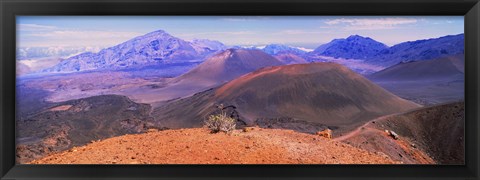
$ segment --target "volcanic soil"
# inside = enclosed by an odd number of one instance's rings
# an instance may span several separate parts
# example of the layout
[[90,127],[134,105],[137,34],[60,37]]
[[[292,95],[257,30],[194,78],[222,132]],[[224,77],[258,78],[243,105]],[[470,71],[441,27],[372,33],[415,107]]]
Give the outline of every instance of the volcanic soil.
[[[358,127],[375,118],[394,113],[401,112],[420,107],[419,105],[403,99],[387,91],[371,82],[367,79],[345,67],[334,63],[312,63],[308,64],[300,64],[266,67],[239,77],[219,87],[197,93],[189,97],[173,100],[164,105],[154,109],[152,115],[159,127],[180,128],[202,127],[202,119],[215,111],[215,105],[222,104],[232,108],[238,121],[250,126],[258,125],[262,127],[280,127],[310,133],[325,129],[327,126],[334,131],[334,136],[341,135]],[[279,126],[275,125],[282,122],[276,119],[293,119]],[[300,121],[311,128],[303,128],[297,125]],[[258,119],[268,119],[263,121],[258,124]],[[304,129],[311,129],[315,131],[304,131]]]
[[[464,102],[455,102],[412,110],[408,112],[390,115],[378,118],[373,120],[344,136],[335,138],[335,140],[349,144],[359,148],[374,152],[383,152],[388,155],[391,159],[408,164],[464,164],[465,160],[464,125],[465,125]],[[392,131],[396,133],[398,138],[394,138],[384,130]]]
[[220,133],[212,134],[207,128],[197,128],[173,130],[153,131],[144,134],[126,135],[95,142],[81,147],[76,147],[60,153],[50,155],[44,158],[30,162],[32,164],[395,164],[400,162],[392,160],[383,153],[374,153],[363,150],[344,143],[335,141],[314,135],[295,132],[291,130],[265,129],[254,127],[246,131],[236,130],[228,134]]

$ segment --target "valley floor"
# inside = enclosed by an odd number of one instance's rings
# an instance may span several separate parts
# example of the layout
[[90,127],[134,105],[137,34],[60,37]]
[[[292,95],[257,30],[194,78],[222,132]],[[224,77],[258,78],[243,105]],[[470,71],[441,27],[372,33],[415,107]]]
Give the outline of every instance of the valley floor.
[[76,147],[67,151],[47,156],[41,159],[30,162],[32,164],[397,164],[402,162],[392,160],[384,153],[375,153],[366,151],[341,142],[335,141],[315,135],[300,133],[291,130],[265,129],[255,127],[246,131],[236,130],[229,134],[221,133],[212,134],[206,128],[198,128],[158,131],[132,135],[126,135],[95,142],[81,147]]

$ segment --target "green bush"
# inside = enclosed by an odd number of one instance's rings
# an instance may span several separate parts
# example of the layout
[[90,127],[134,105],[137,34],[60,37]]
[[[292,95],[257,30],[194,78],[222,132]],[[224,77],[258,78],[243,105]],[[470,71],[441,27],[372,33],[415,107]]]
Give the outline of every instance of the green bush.
[[218,114],[210,115],[205,122],[205,126],[213,132],[216,133],[221,131],[226,133],[230,132],[235,129],[236,125],[236,120],[232,118],[227,116],[225,111],[223,109],[223,105],[218,106],[220,110],[220,114]]

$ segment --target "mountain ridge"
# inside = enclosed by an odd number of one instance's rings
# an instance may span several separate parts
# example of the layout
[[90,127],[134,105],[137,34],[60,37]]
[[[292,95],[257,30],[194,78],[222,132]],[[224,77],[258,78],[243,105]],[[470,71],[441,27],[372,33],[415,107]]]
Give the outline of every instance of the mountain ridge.
[[218,48],[222,48],[225,46],[219,45],[219,41],[213,41],[207,42],[207,40],[189,42],[173,36],[162,30],[157,30],[141,36],[138,36],[120,44],[100,50],[98,53],[87,52],[69,58],[56,65],[53,67],[42,70],[42,72],[50,73],[55,72],[76,72],[89,70],[110,69],[122,69],[134,67],[141,67],[147,65],[162,63],[184,62],[191,60],[201,60],[207,56],[223,49],[215,49]]
[[397,44],[391,47],[380,52],[376,55],[370,59],[367,59],[367,63],[375,64],[380,65],[387,67],[397,64],[401,62],[410,61],[416,61],[429,60],[446,56],[464,53],[464,33],[454,35],[449,35],[436,38],[425,39],[413,41],[409,41]]
[[383,50],[389,48],[386,45],[371,38],[358,35],[352,35],[346,38],[335,39],[325,44],[319,46],[312,52],[310,54],[315,55],[330,56],[328,57],[351,59],[366,59],[374,55]]
[[307,53],[307,52],[298,48],[282,44],[269,44],[262,48],[262,50],[266,53],[271,55],[288,54],[303,55]]

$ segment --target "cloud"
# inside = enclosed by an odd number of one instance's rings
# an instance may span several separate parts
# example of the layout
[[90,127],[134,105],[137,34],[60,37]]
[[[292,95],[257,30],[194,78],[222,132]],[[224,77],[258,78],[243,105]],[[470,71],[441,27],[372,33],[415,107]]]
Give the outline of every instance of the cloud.
[[39,70],[51,67],[59,63],[62,59],[60,58],[59,58],[54,57],[50,58],[35,59],[27,60],[16,61],[23,64],[29,67],[31,71],[32,72],[39,71]]
[[336,19],[324,21],[324,23],[331,26],[336,25],[342,25],[344,30],[372,30],[393,29],[398,28],[400,25],[413,24],[418,22],[418,20],[413,18],[347,18],[338,18],[340,19]]
[[214,32],[214,34],[220,34],[235,35],[245,35],[256,34],[252,31],[237,31],[233,32]]
[[64,30],[55,30],[57,31],[53,31],[45,33],[33,33],[28,35],[30,36],[39,37],[43,37],[57,39],[63,39],[67,38],[74,39],[99,39],[120,38],[133,38],[133,37],[141,35],[140,33],[134,32],[111,31],[92,31]]
[[54,30],[52,31],[30,32],[23,34],[19,36],[20,39],[18,43],[19,47],[42,47],[59,46],[63,47],[76,46],[102,46],[102,47],[115,45],[124,42],[142,34],[137,32],[117,31],[109,31],[87,30]]
[[301,47],[296,47],[296,48],[306,52],[311,52],[315,50],[313,49]]
[[292,29],[288,30],[284,30],[274,34],[281,35],[292,35],[309,34],[319,34],[326,33],[326,31],[308,31],[296,29]]
[[217,32],[210,32],[192,33],[182,34],[178,34],[178,36],[191,36],[208,35],[248,35],[255,34],[255,32],[253,31],[221,31]]
[[44,25],[34,24],[17,24],[17,29],[21,31],[44,31],[57,29],[57,27],[53,26]]

